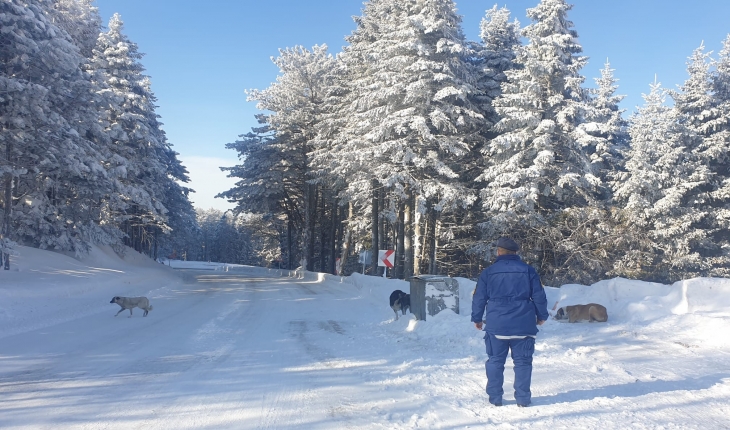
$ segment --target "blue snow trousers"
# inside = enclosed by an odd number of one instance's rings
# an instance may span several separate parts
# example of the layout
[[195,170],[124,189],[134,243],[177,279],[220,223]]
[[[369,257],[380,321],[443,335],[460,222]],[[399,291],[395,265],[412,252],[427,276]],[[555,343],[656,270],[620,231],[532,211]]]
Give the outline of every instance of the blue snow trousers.
[[486,350],[488,357],[486,364],[487,384],[486,391],[489,397],[489,402],[493,404],[502,404],[505,363],[509,349],[514,365],[515,378],[514,383],[514,397],[519,405],[529,405],[531,401],[531,393],[530,389],[535,339],[531,337],[527,337],[519,339],[499,339],[492,334],[486,333],[485,338]]

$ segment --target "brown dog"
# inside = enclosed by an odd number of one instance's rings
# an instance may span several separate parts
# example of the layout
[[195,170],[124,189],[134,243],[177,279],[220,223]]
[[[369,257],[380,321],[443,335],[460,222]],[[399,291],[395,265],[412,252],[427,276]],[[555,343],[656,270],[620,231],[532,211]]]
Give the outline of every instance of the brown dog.
[[606,322],[608,318],[607,315],[607,311],[605,307],[599,304],[590,303],[585,305],[577,305],[561,307],[557,312],[554,318],[558,320],[568,319],[571,324],[577,321],[602,322]]

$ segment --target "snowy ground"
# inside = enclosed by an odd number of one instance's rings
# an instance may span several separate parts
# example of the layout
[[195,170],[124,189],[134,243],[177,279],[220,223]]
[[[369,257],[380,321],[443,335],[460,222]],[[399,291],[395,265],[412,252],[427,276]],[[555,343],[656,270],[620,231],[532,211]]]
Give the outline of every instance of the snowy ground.
[[[393,288],[408,291],[408,283],[356,275],[346,278],[315,274],[293,275],[286,271],[205,263],[172,262],[172,267],[154,263],[130,250],[122,260],[108,249],[97,249],[83,262],[62,255],[21,247],[10,272],[0,271],[0,428],[51,429],[188,429],[414,429],[490,428],[507,429],[730,428],[730,280],[697,279],[670,286],[614,279],[588,287],[574,285],[548,289],[550,304],[600,302],[609,309],[609,323],[569,324],[550,320],[542,327],[538,339],[533,378],[533,406],[519,410],[512,399],[512,368],[506,370],[505,407],[492,407],[486,402],[483,334],[474,329],[467,316],[473,282],[460,278],[462,315],[447,310],[417,323],[410,314],[396,321],[386,301]],[[139,309],[113,317],[119,307],[108,302],[115,295],[148,295],[154,308],[145,319]]]

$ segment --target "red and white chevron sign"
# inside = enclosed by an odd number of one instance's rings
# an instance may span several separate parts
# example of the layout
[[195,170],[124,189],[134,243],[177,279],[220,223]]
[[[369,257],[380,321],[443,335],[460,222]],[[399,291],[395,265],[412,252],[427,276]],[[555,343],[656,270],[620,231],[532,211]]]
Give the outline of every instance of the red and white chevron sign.
[[394,268],[394,260],[395,256],[394,254],[394,250],[379,250],[378,262],[378,266],[384,266],[388,268]]

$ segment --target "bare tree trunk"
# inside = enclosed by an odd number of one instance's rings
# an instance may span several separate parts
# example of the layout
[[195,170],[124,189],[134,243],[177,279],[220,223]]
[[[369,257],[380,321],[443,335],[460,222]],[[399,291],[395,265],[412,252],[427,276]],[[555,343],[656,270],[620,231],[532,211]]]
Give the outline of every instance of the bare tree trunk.
[[[389,222],[386,216],[381,217],[380,236],[380,250],[389,250],[392,248],[389,244]],[[387,198],[385,189],[383,188],[380,194],[380,204],[381,212],[386,212],[386,206]],[[383,266],[380,272],[381,276],[383,273],[387,274],[389,273],[392,279],[394,274],[392,271],[394,269],[390,269],[390,274],[387,267]]]
[[403,274],[405,280],[414,275],[413,267],[414,268],[413,231],[413,223],[414,225],[413,215],[414,205],[412,189],[409,186],[406,190],[406,195],[407,195],[404,207],[404,217],[403,221],[404,225],[404,267]]
[[[4,217],[2,229],[2,239],[9,240],[10,234],[10,222],[12,203],[12,183],[13,177],[11,173],[6,173],[5,178],[5,198]],[[13,147],[13,143],[6,143],[6,155],[5,157],[8,163],[10,161]],[[4,270],[10,270],[9,253],[3,253],[4,266]]]
[[423,239],[421,228],[424,218],[423,214],[418,213],[416,209],[417,205],[417,200],[414,195],[414,212],[412,220],[413,220],[413,230],[412,234],[413,240],[413,272],[415,276],[421,274],[421,266],[423,251],[422,241]]
[[331,205],[331,221],[329,239],[329,250],[327,272],[335,274],[335,264],[336,254],[337,236],[339,221],[339,207],[333,193]]
[[287,269],[291,270],[294,266],[293,255],[293,222],[290,215],[288,215],[287,226]]
[[326,269],[326,263],[327,239],[327,231],[325,222],[326,218],[326,200],[325,196],[326,194],[324,189],[322,189],[321,201],[320,214],[318,218],[320,221],[320,233],[319,272],[324,273]]
[[400,279],[404,279],[404,220],[405,206],[402,201],[398,203],[398,216],[396,224],[396,243],[395,262],[396,278]]
[[431,203],[429,206],[429,212],[427,232],[426,236],[428,240],[428,254],[429,258],[428,271],[429,274],[437,274],[436,259],[436,226],[438,214]]
[[372,198],[371,203],[372,207],[371,228],[371,275],[378,275],[378,261],[379,239],[379,185],[376,180],[372,180]]
[[349,224],[354,216],[354,207],[352,202],[348,202],[348,207],[347,224],[343,225],[344,235],[342,242],[341,267],[344,268],[349,258],[351,247],[350,245],[352,232],[351,234],[352,229]]
[[314,234],[316,219],[317,197],[316,186],[307,183],[305,186],[306,193],[305,200],[306,204],[305,213],[305,228],[303,240],[303,251],[304,255],[302,265],[305,270],[312,271],[313,267],[314,241]]
[[156,262],[157,261],[158,255],[158,229],[155,229],[154,232],[154,247],[153,254],[154,252],[153,258]]
[[[388,233],[387,226],[388,222],[386,217],[380,217],[379,249],[384,250],[389,249],[387,244],[388,236],[387,231]],[[382,188],[379,193],[379,207],[381,212],[385,212],[386,208],[385,190],[386,189]]]
[[206,261],[207,261],[208,257],[208,231],[207,227],[204,234],[203,253],[203,260]]

